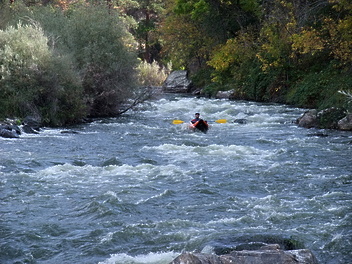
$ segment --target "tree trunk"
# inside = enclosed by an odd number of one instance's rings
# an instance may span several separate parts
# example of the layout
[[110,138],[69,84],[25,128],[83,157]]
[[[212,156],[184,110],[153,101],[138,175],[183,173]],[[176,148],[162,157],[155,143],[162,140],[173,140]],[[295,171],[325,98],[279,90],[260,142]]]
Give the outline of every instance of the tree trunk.
[[148,0],[145,12],[145,16],[146,22],[145,20],[146,28],[147,28],[145,34],[145,50],[144,59],[149,63],[151,63],[150,58],[150,52],[149,35],[149,27],[150,19],[149,6],[149,2]]

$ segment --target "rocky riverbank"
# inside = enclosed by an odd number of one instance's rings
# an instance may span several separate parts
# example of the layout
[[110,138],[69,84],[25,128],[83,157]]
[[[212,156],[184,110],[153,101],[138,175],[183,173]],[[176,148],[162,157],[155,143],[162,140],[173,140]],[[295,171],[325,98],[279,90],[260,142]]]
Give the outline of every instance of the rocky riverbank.
[[346,131],[352,131],[352,113],[347,113],[344,109],[336,108],[329,108],[321,111],[318,111],[315,109],[307,111],[300,117],[296,120],[296,124],[301,127],[309,128],[328,129],[334,129]]
[[29,116],[23,119],[23,121],[8,119],[1,122],[0,123],[0,137],[9,138],[19,138],[22,133],[33,134],[38,134],[42,125],[41,122],[40,118],[32,117],[33,116]]

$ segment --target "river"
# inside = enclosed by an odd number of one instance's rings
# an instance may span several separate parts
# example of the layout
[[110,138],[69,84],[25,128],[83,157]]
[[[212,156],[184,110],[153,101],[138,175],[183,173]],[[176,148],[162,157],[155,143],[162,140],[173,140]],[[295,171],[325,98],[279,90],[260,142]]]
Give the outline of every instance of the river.
[[[289,239],[313,251],[320,263],[337,264],[352,263],[352,165],[352,132],[347,132],[299,128],[291,122],[302,115],[304,110],[283,105],[198,98],[179,95],[166,95],[148,102],[119,118],[102,119],[65,129],[76,133],[61,133],[63,129],[44,128],[39,135],[24,134],[18,139],[0,139],[0,263],[94,263],[99,264],[125,263],[133,264],[142,263],[167,264],[183,251],[214,252],[218,248],[233,248],[244,242],[248,244],[259,241],[274,242],[279,238]],[[190,132],[183,124],[173,125],[172,119],[190,120],[196,111],[212,125],[207,134]],[[247,124],[232,123],[232,119],[246,118]],[[215,123],[216,119],[228,119],[228,123]]]

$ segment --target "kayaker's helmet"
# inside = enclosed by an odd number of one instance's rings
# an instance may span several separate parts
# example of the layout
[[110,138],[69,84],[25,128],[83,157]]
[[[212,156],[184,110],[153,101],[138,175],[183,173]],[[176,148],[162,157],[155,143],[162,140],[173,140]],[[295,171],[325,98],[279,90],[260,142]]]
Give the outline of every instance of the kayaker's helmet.
[[195,113],[195,115],[200,115],[200,113]]

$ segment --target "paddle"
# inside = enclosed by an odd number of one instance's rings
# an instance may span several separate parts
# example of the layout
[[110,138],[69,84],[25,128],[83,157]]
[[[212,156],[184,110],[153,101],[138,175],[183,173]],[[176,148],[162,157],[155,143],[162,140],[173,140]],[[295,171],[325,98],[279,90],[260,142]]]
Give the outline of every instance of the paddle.
[[[209,122],[223,123],[227,123],[227,120],[225,119],[218,119],[220,120],[211,121]],[[185,122],[181,120],[180,120],[173,120],[172,123],[175,124],[181,124]]]
[[220,120],[216,120],[213,122],[220,123],[227,123],[227,120],[225,119],[218,119]]
[[172,123],[175,124],[181,124],[185,122],[181,120],[180,120],[173,120]]

